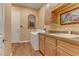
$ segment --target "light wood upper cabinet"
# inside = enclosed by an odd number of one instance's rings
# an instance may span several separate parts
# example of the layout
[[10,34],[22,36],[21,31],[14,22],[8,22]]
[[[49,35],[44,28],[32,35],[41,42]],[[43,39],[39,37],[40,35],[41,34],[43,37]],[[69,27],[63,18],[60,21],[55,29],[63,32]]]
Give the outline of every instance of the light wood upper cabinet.
[[43,55],[45,54],[44,50],[45,51],[44,47],[45,49],[45,35],[40,34],[39,38],[40,36],[39,45],[39,49]]
[[48,56],[56,56],[56,39],[52,38],[48,36],[46,36],[45,43],[45,55]]
[[[53,3],[55,4],[48,3],[50,4],[46,4],[45,11],[45,24],[47,25],[52,23],[56,23],[58,21],[55,21],[56,19],[55,15],[56,16],[55,12],[53,17],[53,11],[57,10],[59,8],[64,5],[66,4],[62,3]],[[55,19],[54,20],[54,18],[55,18]]]

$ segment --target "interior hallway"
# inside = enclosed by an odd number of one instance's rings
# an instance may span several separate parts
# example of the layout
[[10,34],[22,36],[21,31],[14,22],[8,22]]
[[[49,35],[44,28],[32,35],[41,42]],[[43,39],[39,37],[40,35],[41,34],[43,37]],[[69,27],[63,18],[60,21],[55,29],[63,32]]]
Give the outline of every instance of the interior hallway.
[[42,56],[40,52],[38,51],[34,51],[30,43],[13,43],[12,46],[12,55],[15,56]]

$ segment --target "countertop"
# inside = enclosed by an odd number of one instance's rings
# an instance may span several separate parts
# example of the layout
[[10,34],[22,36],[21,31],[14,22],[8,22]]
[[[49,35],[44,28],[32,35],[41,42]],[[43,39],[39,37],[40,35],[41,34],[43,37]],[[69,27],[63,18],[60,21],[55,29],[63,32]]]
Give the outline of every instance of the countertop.
[[38,33],[41,34],[51,37],[52,37],[58,40],[60,40],[74,44],[79,45],[79,35],[71,34],[58,33],[51,33],[53,34],[47,33]]

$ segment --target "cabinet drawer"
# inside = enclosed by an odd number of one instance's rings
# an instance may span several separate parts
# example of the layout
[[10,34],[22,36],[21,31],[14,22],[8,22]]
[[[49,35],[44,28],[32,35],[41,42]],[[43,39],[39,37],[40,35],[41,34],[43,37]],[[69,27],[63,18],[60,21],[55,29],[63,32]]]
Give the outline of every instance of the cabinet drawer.
[[55,39],[51,37],[46,36],[46,41],[48,41],[54,46],[56,46],[56,39]]
[[59,48],[59,47],[63,49],[64,50],[66,50],[64,51],[71,55],[75,56],[79,55],[79,46],[66,42],[58,40],[57,41],[57,48]]

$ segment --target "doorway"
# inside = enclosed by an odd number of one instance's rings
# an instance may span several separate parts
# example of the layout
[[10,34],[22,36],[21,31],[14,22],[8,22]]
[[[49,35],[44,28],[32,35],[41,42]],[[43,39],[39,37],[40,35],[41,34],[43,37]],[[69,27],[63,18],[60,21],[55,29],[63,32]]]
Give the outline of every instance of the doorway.
[[12,30],[12,43],[16,43],[20,41],[20,18],[21,20],[20,16],[21,18],[21,13],[17,10],[12,10],[12,21],[11,22],[12,26],[11,24]]

